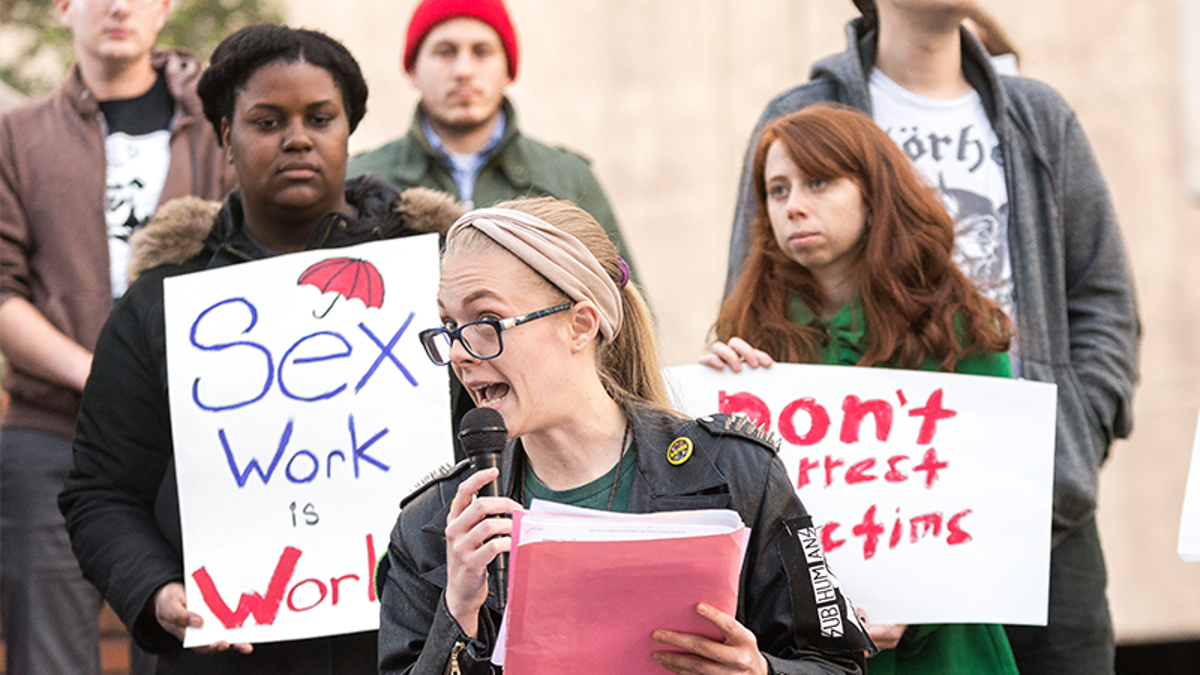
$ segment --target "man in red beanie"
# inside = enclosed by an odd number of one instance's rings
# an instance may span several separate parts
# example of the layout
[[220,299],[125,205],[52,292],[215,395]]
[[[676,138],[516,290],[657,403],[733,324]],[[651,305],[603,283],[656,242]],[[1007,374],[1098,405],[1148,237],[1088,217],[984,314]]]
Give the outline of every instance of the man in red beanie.
[[376,174],[399,190],[418,185],[443,191],[476,208],[523,196],[549,196],[570,200],[591,214],[606,230],[626,262],[631,260],[608,201],[585,158],[572,152],[535,141],[520,132],[512,104],[505,96],[505,90],[518,73],[518,44],[503,0],[422,0],[409,23],[402,67],[421,96],[407,136],[350,160],[348,175]]

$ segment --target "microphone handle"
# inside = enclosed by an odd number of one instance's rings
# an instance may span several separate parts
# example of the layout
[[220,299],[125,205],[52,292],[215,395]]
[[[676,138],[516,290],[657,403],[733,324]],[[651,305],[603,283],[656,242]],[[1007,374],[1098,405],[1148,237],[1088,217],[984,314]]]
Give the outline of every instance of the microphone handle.
[[[502,613],[507,603],[508,553],[499,553],[488,565],[489,575],[495,579],[496,585],[496,594]],[[476,472],[491,468],[499,468],[500,452],[487,452],[477,454],[471,457],[472,468]],[[499,496],[497,481],[493,481],[479,490],[478,496],[492,497]],[[500,515],[491,517],[505,517]]]
[[496,584],[496,594],[502,615],[506,605],[507,600],[508,564],[509,553],[505,552],[497,555],[488,566],[489,574],[495,578]]

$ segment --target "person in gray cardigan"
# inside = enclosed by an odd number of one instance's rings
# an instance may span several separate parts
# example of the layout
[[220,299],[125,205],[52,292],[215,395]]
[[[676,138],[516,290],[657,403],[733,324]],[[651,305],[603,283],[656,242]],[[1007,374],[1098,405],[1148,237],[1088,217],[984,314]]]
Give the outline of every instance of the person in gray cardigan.
[[[1114,652],[1112,626],[1106,595],[1106,569],[1094,518],[1099,472],[1114,439],[1127,437],[1132,427],[1132,398],[1137,378],[1140,328],[1132,278],[1109,193],[1079,121],[1067,103],[1049,86],[1029,79],[997,75],[978,41],[960,26],[962,9],[948,2],[910,6],[895,0],[854,0],[864,15],[847,25],[847,50],[815,63],[808,82],[774,97],[762,114],[750,144],[752,152],[761,128],[773,119],[820,101],[837,101],[878,117],[872,93],[878,72],[912,95],[943,100],[975,92],[995,135],[993,157],[1003,173],[1004,208],[996,214],[1008,233],[999,239],[1000,253],[1010,260],[1009,294],[1013,302],[1021,377],[1058,384],[1058,403],[1049,614],[1048,627],[1008,627],[1008,633],[1021,673],[1113,673]],[[726,292],[737,280],[750,245],[748,225],[756,214],[750,161],[742,173],[730,252]]]

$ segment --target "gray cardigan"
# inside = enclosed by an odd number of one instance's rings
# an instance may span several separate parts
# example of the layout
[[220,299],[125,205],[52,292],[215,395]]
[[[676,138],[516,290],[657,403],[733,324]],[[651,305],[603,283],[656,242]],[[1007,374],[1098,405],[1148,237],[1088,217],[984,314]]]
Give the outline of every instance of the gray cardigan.
[[[1113,439],[1127,437],[1132,427],[1132,398],[1136,380],[1140,329],[1133,284],[1120,231],[1108,192],[1088,142],[1073,111],[1057,92],[1039,81],[995,74],[980,44],[964,29],[962,33],[964,75],[979,93],[1002,148],[1009,202],[1009,237],[1018,310],[1017,321],[1024,379],[1058,384],[1058,401],[1054,500],[1054,541],[1094,517],[1099,471]],[[764,110],[751,141],[742,174],[731,244],[726,292],[733,288],[749,249],[749,226],[756,212],[751,163],[761,128],[769,121],[821,101],[837,101],[871,114],[872,109],[867,82],[876,52],[876,32],[862,30],[859,18],[847,25],[847,50],[814,64],[809,82],[778,95]]]

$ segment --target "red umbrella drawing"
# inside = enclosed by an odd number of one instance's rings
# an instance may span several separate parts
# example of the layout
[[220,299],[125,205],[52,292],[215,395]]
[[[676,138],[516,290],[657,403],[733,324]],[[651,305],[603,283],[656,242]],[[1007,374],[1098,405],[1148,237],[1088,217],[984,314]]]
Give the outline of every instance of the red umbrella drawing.
[[365,260],[343,257],[325,259],[308,267],[299,277],[297,284],[314,286],[324,293],[335,292],[334,299],[326,310],[318,316],[314,310],[313,315],[317,318],[324,318],[332,308],[340,296],[348,300],[356,298],[362,301],[366,307],[378,308],[382,306],[384,295],[384,286],[381,274],[373,264]]

